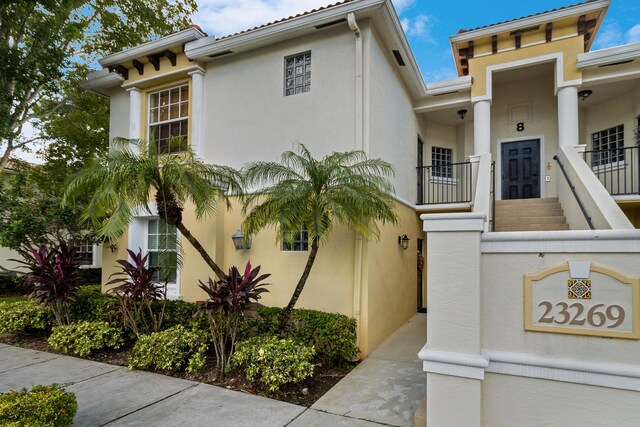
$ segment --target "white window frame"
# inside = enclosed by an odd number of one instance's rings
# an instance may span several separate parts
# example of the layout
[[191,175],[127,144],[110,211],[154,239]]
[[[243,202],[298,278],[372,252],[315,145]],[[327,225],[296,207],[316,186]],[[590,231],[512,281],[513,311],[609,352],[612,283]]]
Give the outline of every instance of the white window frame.
[[[305,252],[309,250],[309,238],[308,229],[303,226],[298,230],[290,232],[292,234],[296,234],[296,236],[291,243],[286,242],[283,236],[281,247],[281,251],[286,252]],[[305,248],[295,249],[295,244],[300,244],[300,246]],[[306,235],[306,238],[302,237]]]
[[[451,166],[453,163],[454,153],[452,148],[436,146],[431,146],[431,162],[432,170],[431,172],[432,182],[435,178],[439,182],[447,182],[449,181],[454,182],[453,175],[453,166]],[[436,154],[439,161],[443,155],[449,157],[450,161],[449,163],[444,163],[440,161],[436,164]],[[434,174],[436,166],[441,166],[443,170],[437,174]],[[435,153],[434,150],[439,150],[439,153]],[[445,168],[448,164],[449,168]]]
[[[80,244],[78,245],[78,249],[77,251],[78,255],[83,254],[91,254],[91,262],[87,263],[84,261],[86,261],[83,256],[82,259],[81,266],[90,267],[95,266],[96,248],[94,244]],[[86,249],[90,249],[91,250],[86,250]]]
[[[148,220],[155,220],[160,219],[155,202],[148,204],[149,211],[145,208],[137,208],[134,213],[134,218],[128,228],[128,248],[137,254],[139,247],[143,252],[143,256],[148,253],[148,237],[147,233],[148,227]],[[176,281],[168,283],[167,298],[173,300],[181,300],[181,267],[179,262],[176,269]],[[176,238],[177,240],[176,249],[181,254],[181,233],[177,229]]]
[[[181,121],[186,121],[186,135],[184,139],[185,149],[174,152],[170,151],[167,153],[158,151],[158,154],[173,154],[186,151],[189,146],[191,119],[189,112],[192,95],[192,91],[189,83],[185,83],[170,87],[169,87],[147,93],[147,138],[150,145],[152,144],[156,145],[159,143],[154,139],[152,139],[152,127],[158,127],[163,125],[180,124]],[[164,92],[169,92],[169,117],[172,105],[177,105],[180,110],[180,114],[177,118],[164,120],[159,120],[156,122],[152,122],[152,96],[157,95],[160,100],[160,94]],[[184,101],[182,101],[182,89],[188,88],[187,111],[186,116],[182,116],[181,105]],[[171,91],[178,89],[179,91],[179,98],[177,103],[172,104],[170,99]],[[159,118],[159,112],[160,106],[158,106],[158,120]],[[171,139],[171,135],[169,135],[169,142]]]
[[[626,154],[624,150],[625,145],[624,134],[624,124],[620,124],[603,130],[595,132],[591,134],[591,146],[592,150],[591,157],[591,167],[593,171],[599,172],[619,169],[626,167]],[[595,151],[600,151],[617,150],[621,149],[623,159],[619,159],[620,155],[616,156],[616,160],[612,161],[611,157],[604,159],[599,159],[597,163],[594,162]],[[622,137],[615,140],[616,147],[602,149],[600,145],[602,143],[601,139],[605,138],[610,138],[613,135]],[[613,143],[607,139],[606,144],[609,146]],[[596,149],[596,140],[598,140],[599,145]],[[610,131],[614,131],[612,135]],[[602,135],[607,132],[607,135]]]

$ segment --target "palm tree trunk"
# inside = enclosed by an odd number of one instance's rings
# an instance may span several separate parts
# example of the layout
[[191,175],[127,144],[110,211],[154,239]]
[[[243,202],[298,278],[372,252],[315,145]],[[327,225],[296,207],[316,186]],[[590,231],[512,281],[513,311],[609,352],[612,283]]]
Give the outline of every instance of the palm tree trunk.
[[285,326],[288,320],[291,311],[294,307],[305,285],[317,255],[318,250],[319,246],[317,237],[312,242],[311,249],[305,268],[298,282],[294,292],[287,306],[284,310],[281,315],[280,322],[281,326]]
[[228,276],[224,272],[213,260],[209,255],[200,242],[191,233],[185,226],[181,221],[176,226],[181,233],[198,252],[207,264],[215,273],[219,279],[224,279]]

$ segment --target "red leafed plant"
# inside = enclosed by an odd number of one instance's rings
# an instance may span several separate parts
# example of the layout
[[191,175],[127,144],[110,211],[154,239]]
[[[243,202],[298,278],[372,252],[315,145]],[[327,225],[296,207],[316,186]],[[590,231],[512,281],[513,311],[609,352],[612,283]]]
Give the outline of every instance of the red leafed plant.
[[233,353],[234,349],[239,322],[242,316],[257,317],[256,307],[262,306],[258,302],[263,292],[270,292],[265,287],[269,283],[260,283],[271,275],[269,274],[259,275],[260,265],[253,270],[249,261],[245,268],[244,274],[240,274],[238,267],[232,266],[227,277],[219,281],[213,281],[210,277],[207,284],[200,282],[200,287],[208,294],[208,300],[198,303],[196,315],[206,315],[207,317],[216,355],[217,362],[221,372],[225,370]]
[[[118,285],[108,291],[117,297],[125,326],[138,336],[143,333],[158,332],[161,328],[166,302],[166,285],[154,280],[154,274],[161,268],[147,265],[148,254],[143,256],[141,248],[136,254],[132,250],[127,249],[131,262],[125,259],[117,260],[121,270],[113,274],[109,277],[115,277],[105,285]],[[164,300],[161,310],[153,310],[158,300]]]
[[35,287],[30,295],[31,299],[43,306],[50,307],[53,313],[56,326],[70,323],[68,305],[76,299],[75,295],[77,284],[77,273],[80,266],[80,260],[77,253],[77,247],[61,239],[59,244],[49,249],[46,245],[42,245],[29,251],[23,250],[18,251],[22,256],[23,260],[14,260],[26,266],[29,271],[26,276],[27,283],[31,284]]

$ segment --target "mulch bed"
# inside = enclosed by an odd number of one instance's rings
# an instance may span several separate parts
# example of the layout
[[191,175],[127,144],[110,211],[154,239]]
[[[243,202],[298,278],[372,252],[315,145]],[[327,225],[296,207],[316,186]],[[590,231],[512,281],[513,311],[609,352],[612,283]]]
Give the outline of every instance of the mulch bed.
[[[239,369],[233,370],[223,376],[219,375],[214,356],[213,360],[209,359],[204,367],[196,373],[156,371],[158,373],[179,378],[211,384],[229,389],[267,397],[294,404],[310,407],[323,395],[345,376],[356,364],[349,364],[343,367],[327,366],[316,360],[314,376],[299,383],[282,386],[278,392],[270,393],[265,386],[257,382],[249,381]],[[30,335],[9,333],[0,336],[0,342],[15,346],[57,354],[66,354],[52,348],[49,344],[45,335]],[[98,352],[84,358],[84,359],[127,367],[129,355],[133,347],[133,342],[121,349]]]

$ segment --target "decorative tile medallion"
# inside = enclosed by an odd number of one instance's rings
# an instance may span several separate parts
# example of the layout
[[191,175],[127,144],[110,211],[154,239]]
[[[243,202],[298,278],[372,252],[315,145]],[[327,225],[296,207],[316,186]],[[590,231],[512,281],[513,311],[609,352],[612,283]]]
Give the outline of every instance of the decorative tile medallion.
[[590,300],[592,295],[591,294],[591,279],[569,279],[568,282],[568,299],[579,299]]

